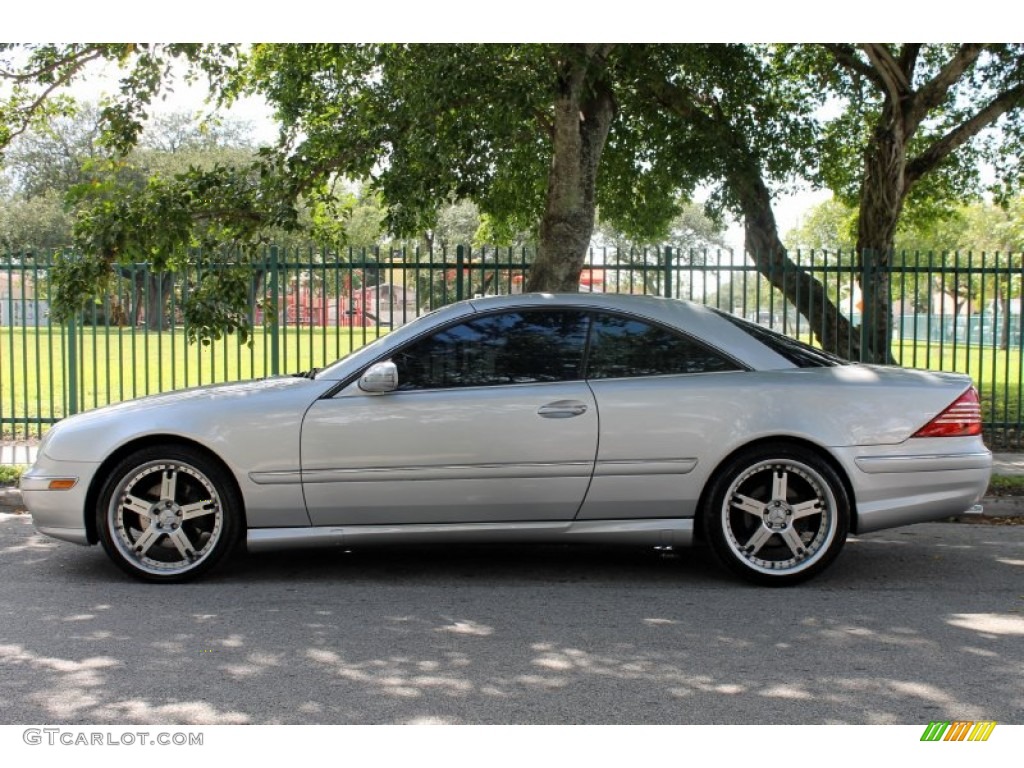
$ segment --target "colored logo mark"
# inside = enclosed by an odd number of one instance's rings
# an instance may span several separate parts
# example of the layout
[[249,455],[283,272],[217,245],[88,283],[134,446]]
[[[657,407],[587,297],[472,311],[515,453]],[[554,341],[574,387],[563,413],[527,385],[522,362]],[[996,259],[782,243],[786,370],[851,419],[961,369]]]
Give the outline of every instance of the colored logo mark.
[[925,741],[987,741],[997,725],[997,721],[932,721],[927,726],[920,740]]

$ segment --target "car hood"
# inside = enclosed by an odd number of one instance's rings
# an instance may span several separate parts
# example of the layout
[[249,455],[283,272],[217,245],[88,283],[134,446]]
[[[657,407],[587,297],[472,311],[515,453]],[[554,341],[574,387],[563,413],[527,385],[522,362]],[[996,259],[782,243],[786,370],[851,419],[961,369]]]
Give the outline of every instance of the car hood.
[[191,388],[156,394],[112,404],[81,413],[69,418],[78,421],[87,421],[93,419],[106,419],[115,414],[123,415],[199,400],[212,403],[216,401],[231,401],[247,397],[257,396],[265,392],[304,387],[308,388],[317,382],[300,377],[284,376],[238,382],[204,385]]
[[334,386],[335,382],[284,376],[236,383],[211,385],[154,395],[110,405],[64,419],[51,429],[39,449],[51,458],[60,460],[97,461],[129,441],[152,435],[181,437],[212,448],[240,438],[240,433],[245,432],[248,439],[259,436],[284,444],[297,434],[302,415],[310,403]]

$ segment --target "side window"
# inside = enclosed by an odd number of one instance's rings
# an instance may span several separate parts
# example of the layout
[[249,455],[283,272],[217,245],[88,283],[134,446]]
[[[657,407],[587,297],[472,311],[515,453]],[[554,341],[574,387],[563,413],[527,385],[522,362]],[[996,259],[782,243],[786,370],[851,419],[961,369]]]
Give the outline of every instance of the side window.
[[599,314],[594,317],[586,378],[598,379],[712,372],[739,370],[739,366],[721,354],[688,337],[639,320],[608,314]]
[[585,313],[573,311],[521,310],[477,317],[410,344],[392,357],[399,370],[399,390],[408,390],[487,386],[561,381],[581,378],[581,367],[589,320]]

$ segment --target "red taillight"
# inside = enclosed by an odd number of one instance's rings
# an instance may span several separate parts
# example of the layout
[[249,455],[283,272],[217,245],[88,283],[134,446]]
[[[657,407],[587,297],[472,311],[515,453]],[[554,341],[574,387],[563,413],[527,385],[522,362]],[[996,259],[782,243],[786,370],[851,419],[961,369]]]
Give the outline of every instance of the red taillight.
[[948,437],[981,435],[982,430],[982,421],[980,401],[977,390],[972,386],[948,407],[916,433],[913,437]]

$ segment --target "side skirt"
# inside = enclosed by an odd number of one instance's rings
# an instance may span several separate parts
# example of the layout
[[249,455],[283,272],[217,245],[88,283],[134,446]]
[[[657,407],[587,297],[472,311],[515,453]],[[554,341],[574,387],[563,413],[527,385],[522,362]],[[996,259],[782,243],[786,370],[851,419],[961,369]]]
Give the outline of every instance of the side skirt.
[[651,546],[688,546],[693,540],[693,519],[657,519],[653,520],[598,520],[588,521],[454,524],[335,526],[304,528],[265,528],[248,530],[246,542],[250,553],[301,548],[390,544],[457,543],[597,543]]

